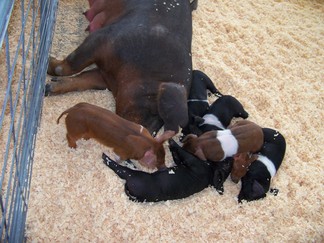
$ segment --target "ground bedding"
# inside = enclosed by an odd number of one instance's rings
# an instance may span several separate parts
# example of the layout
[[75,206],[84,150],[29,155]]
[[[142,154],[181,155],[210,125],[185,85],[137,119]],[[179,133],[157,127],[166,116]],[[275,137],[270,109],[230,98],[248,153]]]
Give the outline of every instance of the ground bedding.
[[[220,195],[211,187],[186,199],[156,203],[134,203],[125,195],[123,182],[102,163],[101,152],[111,153],[111,151],[92,140],[79,142],[76,150],[68,148],[64,123],[56,124],[57,117],[67,108],[79,102],[88,102],[114,111],[114,99],[110,91],[89,91],[45,98],[41,123],[37,138],[26,233],[28,242],[100,242],[141,241],[222,242],[235,242],[239,241],[260,242],[276,241],[285,242],[320,242],[324,239],[322,178],[323,174],[322,155],[324,110],[323,106],[324,54],[324,5],[319,1],[298,0],[276,1],[200,1],[193,15],[193,43],[192,47],[193,67],[206,72],[221,92],[238,98],[250,115],[249,119],[264,127],[275,128],[286,137],[287,147],[285,158],[278,172],[273,179],[271,187],[280,189],[277,197],[270,194],[263,200],[240,204],[236,202],[241,184],[234,184],[229,179],[224,183],[225,195]],[[87,8],[87,0],[60,0],[52,52],[55,57],[62,58],[75,49],[87,35],[84,31],[88,23],[82,14]],[[167,161],[171,160],[168,153]]]

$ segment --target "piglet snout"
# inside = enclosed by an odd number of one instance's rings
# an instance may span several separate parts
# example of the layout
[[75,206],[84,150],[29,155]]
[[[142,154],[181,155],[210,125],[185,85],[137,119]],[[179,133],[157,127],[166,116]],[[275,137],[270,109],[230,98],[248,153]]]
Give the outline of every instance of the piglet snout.
[[232,175],[230,176],[232,181],[237,184],[239,181],[239,179]]

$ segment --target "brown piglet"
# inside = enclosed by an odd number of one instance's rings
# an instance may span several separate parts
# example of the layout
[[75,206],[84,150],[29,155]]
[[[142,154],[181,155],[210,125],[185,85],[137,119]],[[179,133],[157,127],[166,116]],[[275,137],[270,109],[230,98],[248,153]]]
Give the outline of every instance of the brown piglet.
[[151,134],[143,126],[127,120],[108,110],[88,103],[79,103],[65,111],[57,118],[57,124],[63,115],[67,114],[65,121],[66,123],[67,133],[66,135],[69,147],[76,148],[76,141],[82,138],[87,139],[93,138],[100,143],[106,146],[113,148],[113,150],[120,158],[120,160],[133,159],[138,160],[141,165],[151,169],[157,167],[158,169],[165,168],[165,151],[163,145],[164,142],[175,135],[175,131],[166,131],[162,134],[153,138]]
[[261,149],[264,142],[264,135],[261,127],[251,121],[245,120],[241,120],[230,126],[227,129],[207,132],[198,137],[196,135],[190,134],[185,137],[183,141],[183,148],[194,154],[202,160],[221,161],[228,157],[234,157],[233,170],[232,168],[231,177],[234,182],[236,182],[246,174],[248,167],[254,159],[249,157],[248,153],[256,153]]

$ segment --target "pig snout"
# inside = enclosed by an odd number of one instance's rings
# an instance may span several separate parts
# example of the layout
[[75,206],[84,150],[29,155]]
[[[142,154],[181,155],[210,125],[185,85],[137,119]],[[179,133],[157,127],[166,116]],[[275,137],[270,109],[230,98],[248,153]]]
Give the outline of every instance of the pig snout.
[[230,176],[232,181],[236,184],[239,182],[239,179],[231,174]]
[[146,151],[141,159],[139,159],[139,163],[144,166],[148,167],[150,169],[155,169],[156,167],[159,168],[160,166],[157,162],[157,157],[153,150],[151,149],[147,151]]

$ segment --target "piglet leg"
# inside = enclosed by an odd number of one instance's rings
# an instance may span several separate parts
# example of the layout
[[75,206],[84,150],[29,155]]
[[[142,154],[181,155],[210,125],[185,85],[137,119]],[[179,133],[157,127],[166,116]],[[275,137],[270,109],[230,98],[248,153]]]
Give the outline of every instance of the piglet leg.
[[174,161],[177,165],[181,165],[182,163],[182,159],[179,157],[178,152],[180,148],[181,150],[181,147],[172,139],[170,139],[169,142],[169,148],[172,155]]
[[223,185],[226,180],[228,177],[232,169],[233,162],[233,158],[232,157],[228,157],[230,158],[227,158],[223,161],[218,162],[214,162],[213,167],[214,165],[214,170],[213,185],[218,193],[221,195],[223,195],[224,191],[224,187]]
[[196,166],[200,167],[201,166],[200,163],[204,163],[205,162],[200,160],[192,154],[188,152],[185,150],[180,146],[172,139],[170,139],[169,142],[169,147],[173,157],[174,161],[177,165],[187,165],[191,167],[195,167]]
[[102,156],[104,164],[108,166],[111,169],[122,179],[126,180],[135,173],[134,171],[126,167],[120,165],[110,158],[104,153],[103,152]]
[[71,148],[76,148],[77,147],[76,140],[77,139],[75,139],[70,136],[69,135],[68,133],[66,136],[68,142],[68,146]]

